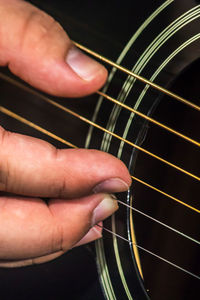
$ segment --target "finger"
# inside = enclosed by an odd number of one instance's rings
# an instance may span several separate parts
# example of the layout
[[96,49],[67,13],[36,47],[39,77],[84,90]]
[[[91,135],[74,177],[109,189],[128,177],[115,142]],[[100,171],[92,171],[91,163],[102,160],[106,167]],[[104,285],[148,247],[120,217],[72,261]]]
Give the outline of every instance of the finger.
[[[1,197],[0,206],[0,238],[1,242],[0,253],[0,258],[1,264],[15,263],[25,261],[27,262],[32,260],[32,263],[41,262],[48,258],[60,255],[70,249],[80,241],[90,230],[96,224],[109,216],[118,209],[117,201],[106,194],[97,194],[85,198],[72,200],[50,200],[48,205],[40,199],[16,197]],[[95,237],[100,238],[100,231]],[[95,238],[93,234],[93,239]]]
[[[53,260],[57,258],[65,253],[65,251],[61,250],[60,251],[54,252],[54,253],[42,256],[33,258],[21,260],[0,260],[0,267],[7,268],[22,267],[30,265],[39,264],[47,262]],[[100,227],[96,226],[93,226],[88,232],[74,247],[77,247],[82,245],[87,244],[98,239],[102,237],[102,230]]]
[[[42,256],[33,258],[21,260],[0,260],[0,267],[7,268],[22,267],[30,265],[39,264],[47,262],[53,260],[57,258],[65,253],[65,251],[61,250],[60,251],[54,252],[54,253]],[[102,229],[99,227],[97,226],[93,226],[84,237],[75,245],[72,247],[77,247],[82,245],[87,244],[98,239],[102,237]]]
[[73,46],[69,38],[63,29],[53,18],[27,2],[19,0],[0,0],[0,30],[1,34],[0,53],[0,66],[8,65],[12,72],[35,87],[52,94],[60,96],[68,96],[72,97],[81,96],[92,93],[101,87],[105,81],[107,76],[107,70],[101,65],[84,54],[79,50]]
[[124,164],[118,159],[106,153],[97,150],[75,149],[66,149],[58,150],[47,142],[22,135],[7,132],[2,128],[0,128],[0,190],[17,194],[36,197],[45,197],[72,198],[90,194],[92,191],[98,193],[103,192],[110,193],[119,192],[127,190],[131,182],[130,176],[128,171]]

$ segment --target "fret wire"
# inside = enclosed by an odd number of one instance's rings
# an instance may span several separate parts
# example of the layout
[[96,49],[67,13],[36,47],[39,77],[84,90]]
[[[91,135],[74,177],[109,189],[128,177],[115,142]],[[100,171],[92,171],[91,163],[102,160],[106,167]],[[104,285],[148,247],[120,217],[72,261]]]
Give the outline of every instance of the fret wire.
[[172,262],[160,256],[145,248],[131,241],[130,241],[126,238],[112,231],[105,227],[98,224],[95,226],[97,226],[103,229],[108,232],[114,236],[119,238],[130,244],[134,245],[134,246],[143,251],[161,260],[178,269],[196,278],[196,279],[200,279],[200,276],[197,275],[187,270]]
[[[67,145],[72,148],[77,148],[78,150],[78,147],[67,141],[61,138],[32,122],[9,110],[2,106],[0,106],[0,112],[1,112],[23,123],[45,134]],[[186,207],[198,213],[200,213],[200,210],[192,206],[191,206],[175,197],[169,194],[168,194],[161,190],[149,184],[134,176],[131,176],[132,179],[137,181],[142,184],[169,198]]]
[[51,104],[56,107],[83,121],[84,122],[93,126],[94,127],[98,128],[98,129],[111,135],[117,139],[122,141],[127,144],[137,149],[154,158],[171,167],[195,179],[199,181],[200,181],[200,177],[172,163],[153,153],[147,150],[128,140],[127,140],[113,132],[112,132],[101,126],[88,119],[73,111],[54,101],[46,96],[45,96],[38,92],[27,86],[25,86],[17,81],[8,77],[1,73],[0,74],[0,78],[5,79],[19,87],[23,88],[24,86],[24,90],[25,90],[39,97],[46,102]]
[[125,73],[139,80],[144,83],[161,92],[191,107],[196,110],[200,111],[200,106],[196,105],[195,104],[180,96],[162,87],[135,73],[122,66],[117,64],[101,55],[78,43],[74,41],[72,41],[75,46],[98,59],[110,65],[115,68],[116,68]]
[[200,142],[196,141],[193,139],[171,128],[148,116],[130,107],[123,103],[108,95],[100,91],[95,92],[100,95],[106,99],[128,110],[131,112],[136,114],[145,119],[162,128],[172,133],[189,142],[199,147],[200,147]]

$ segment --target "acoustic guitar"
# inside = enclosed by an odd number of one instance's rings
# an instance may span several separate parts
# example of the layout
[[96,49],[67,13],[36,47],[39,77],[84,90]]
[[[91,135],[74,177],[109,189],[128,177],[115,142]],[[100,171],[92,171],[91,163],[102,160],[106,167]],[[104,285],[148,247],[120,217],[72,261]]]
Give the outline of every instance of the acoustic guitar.
[[[101,92],[82,99],[61,99],[43,94],[34,90],[9,73],[5,68],[1,70],[0,90],[2,106],[78,147],[94,148],[111,153],[125,162],[134,180],[130,191],[118,195],[120,209],[114,216],[104,222],[103,238],[95,243],[74,249],[54,261],[40,265],[16,269],[0,269],[0,299],[34,299],[117,300],[171,300],[198,299],[200,272],[200,219],[199,178],[200,160],[199,156],[200,76],[200,2],[196,0],[184,0],[98,1],[87,0],[83,1],[47,1],[33,0],[31,2],[55,17],[63,26],[75,42],[88,49],[82,51],[94,51],[89,55],[96,56],[96,52],[107,59],[99,57],[109,71],[108,81]],[[59,148],[69,147],[60,140],[49,136],[1,112],[0,117],[1,125],[7,129],[45,139]],[[46,100],[50,98],[62,107],[56,106]],[[86,121],[81,120],[80,116],[86,117]]]

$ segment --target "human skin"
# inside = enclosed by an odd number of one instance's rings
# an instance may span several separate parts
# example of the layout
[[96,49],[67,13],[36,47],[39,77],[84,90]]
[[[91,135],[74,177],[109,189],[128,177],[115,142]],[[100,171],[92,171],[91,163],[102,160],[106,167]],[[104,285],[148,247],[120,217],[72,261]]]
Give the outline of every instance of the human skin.
[[[117,202],[111,194],[128,190],[131,180],[128,170],[122,162],[109,154],[97,150],[75,149],[65,149],[59,150],[44,141],[15,133],[7,132],[0,126],[0,266],[8,267],[21,266],[48,261],[60,255],[73,247],[92,241],[101,237],[101,229],[96,225],[116,211],[118,207]],[[75,48],[64,30],[54,19],[30,4],[21,0],[0,0],[0,66],[7,66],[16,75],[33,86],[47,93],[62,97],[80,97],[93,93],[103,85],[107,77],[107,72],[105,68]],[[48,197],[48,201],[41,200]]]

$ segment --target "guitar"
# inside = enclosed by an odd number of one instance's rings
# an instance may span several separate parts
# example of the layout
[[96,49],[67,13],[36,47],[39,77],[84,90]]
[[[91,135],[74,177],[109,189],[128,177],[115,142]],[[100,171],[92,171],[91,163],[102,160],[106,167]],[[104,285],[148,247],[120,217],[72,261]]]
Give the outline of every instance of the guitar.
[[[129,192],[117,196],[121,202],[119,211],[111,218],[104,222],[103,239],[92,244],[74,249],[54,261],[41,265],[17,269],[0,269],[0,292],[3,299],[69,299],[86,300],[115,299],[143,300],[193,299],[198,292],[200,271],[199,256],[199,201],[198,197],[199,185],[198,179],[199,167],[198,145],[193,142],[199,140],[198,119],[199,92],[200,6],[199,1],[185,0],[145,1],[109,1],[105,3],[98,1],[43,1],[35,0],[32,2],[55,17],[63,26],[74,40],[117,63],[127,69],[165,88],[195,104],[195,108],[141,82],[125,72],[106,64],[110,74],[103,92],[134,110],[132,111],[97,94],[81,99],[53,99],[111,132],[100,130],[45,102],[38,96],[4,80],[0,80],[2,105],[31,121],[80,147],[95,148],[112,153],[126,163],[133,178],[133,185]],[[7,129],[45,139],[61,149],[63,144],[1,113],[1,125]],[[166,125],[166,129],[138,115],[135,110]],[[4,75],[13,76],[3,69]],[[112,136],[113,131],[119,138]],[[169,131],[172,127],[176,133]]]

